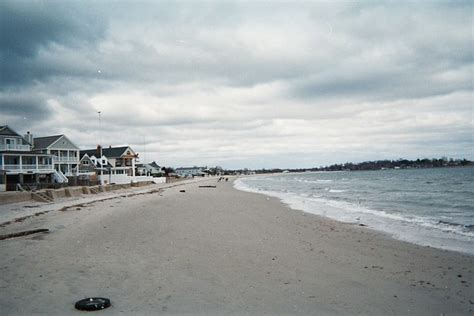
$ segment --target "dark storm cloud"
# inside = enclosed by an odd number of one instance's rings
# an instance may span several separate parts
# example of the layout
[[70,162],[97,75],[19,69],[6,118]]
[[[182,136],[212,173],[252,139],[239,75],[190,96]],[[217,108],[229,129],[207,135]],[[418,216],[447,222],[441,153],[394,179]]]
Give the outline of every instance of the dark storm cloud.
[[2,115],[8,116],[19,119],[21,122],[23,119],[40,120],[47,118],[51,113],[49,106],[44,102],[40,96],[36,95],[14,94],[0,94],[0,110]]
[[4,87],[33,82],[37,80],[43,80],[52,75],[68,74],[68,69],[60,69],[41,64],[41,59],[38,58],[41,50],[47,50],[53,45],[77,48],[85,46],[92,48],[94,42],[103,37],[105,29],[104,20],[92,12],[88,12],[74,2],[10,1],[1,1],[0,6],[0,58],[2,65],[0,83]]

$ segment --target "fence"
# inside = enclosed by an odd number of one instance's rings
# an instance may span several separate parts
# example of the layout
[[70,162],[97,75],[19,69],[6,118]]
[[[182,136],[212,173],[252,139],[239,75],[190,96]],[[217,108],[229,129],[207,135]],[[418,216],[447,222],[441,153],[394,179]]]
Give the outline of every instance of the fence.
[[111,183],[120,184],[126,184],[138,182],[145,182],[150,181],[156,183],[166,183],[166,178],[164,177],[139,176],[137,176],[133,177],[121,174],[112,174],[108,175],[98,176],[98,180],[100,183],[101,176],[105,184],[113,184]]

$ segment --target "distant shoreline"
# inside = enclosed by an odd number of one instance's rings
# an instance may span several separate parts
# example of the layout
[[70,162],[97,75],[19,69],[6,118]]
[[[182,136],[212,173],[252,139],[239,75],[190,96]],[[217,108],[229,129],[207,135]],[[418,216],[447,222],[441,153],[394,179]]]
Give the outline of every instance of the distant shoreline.
[[359,171],[375,171],[398,170],[408,170],[431,169],[435,169],[458,168],[474,168],[474,163],[471,163],[467,165],[448,166],[428,167],[411,167],[389,168],[367,169],[352,169],[330,170],[315,170],[310,168],[306,169],[268,169],[268,173],[267,171],[262,172],[261,170],[255,170],[256,174],[270,174],[293,173],[297,173],[320,172],[345,172],[352,171],[350,172]]

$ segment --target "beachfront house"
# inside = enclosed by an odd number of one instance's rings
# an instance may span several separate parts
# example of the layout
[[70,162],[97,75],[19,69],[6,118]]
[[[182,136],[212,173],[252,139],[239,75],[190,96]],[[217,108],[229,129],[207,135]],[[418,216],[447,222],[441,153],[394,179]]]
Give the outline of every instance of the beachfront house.
[[136,173],[139,175],[143,175],[157,177],[161,177],[163,174],[162,167],[161,167],[154,161],[151,163],[137,164],[136,167]]
[[100,178],[103,177],[105,183],[111,183],[109,175],[113,167],[108,160],[104,155],[100,156],[100,146],[95,154],[89,153],[89,154],[80,152],[83,154],[81,159],[77,167],[77,175],[80,180],[90,184],[96,182],[96,183],[100,182]]
[[181,167],[175,169],[176,174],[181,177],[193,177],[198,176],[203,177],[209,174],[204,171],[207,170],[207,167]]
[[146,166],[145,168],[145,164],[138,164],[140,163],[136,164],[136,174],[141,176],[142,175],[148,175],[148,172]]
[[76,171],[78,176],[82,177],[84,176],[88,176],[88,177],[96,174],[96,170],[97,166],[94,164],[88,155],[83,155],[85,156],[82,156],[77,167]]
[[95,172],[99,179],[102,177],[105,183],[129,183],[135,178],[136,161],[139,155],[128,146],[102,148],[99,147],[95,149],[81,150],[80,153],[81,159],[79,169],[80,174],[87,172]]
[[2,185],[0,187],[1,190],[5,190],[12,191],[20,189],[39,186],[50,183],[58,182],[59,174],[55,171],[53,163],[53,157],[51,154],[32,151],[32,136],[29,132],[23,137],[21,136],[8,126],[0,126],[0,176]]
[[40,137],[33,138],[32,144],[33,146],[33,151],[52,155],[54,168],[62,177],[65,183],[67,181],[67,177],[71,177],[76,175],[77,166],[78,166],[80,158],[80,149],[68,138],[64,135],[56,135],[52,136]]

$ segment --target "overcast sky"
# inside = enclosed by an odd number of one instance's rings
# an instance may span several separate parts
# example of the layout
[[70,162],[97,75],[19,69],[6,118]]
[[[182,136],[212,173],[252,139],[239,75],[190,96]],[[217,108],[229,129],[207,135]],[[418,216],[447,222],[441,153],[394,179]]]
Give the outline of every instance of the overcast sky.
[[[348,161],[446,156],[473,159],[473,2],[339,2],[188,2],[64,1],[4,1],[0,2],[0,125],[6,124],[21,134],[31,131],[36,137],[64,133],[81,148],[94,148],[100,141],[106,146],[129,145],[140,154],[141,159],[175,167],[191,165],[220,165],[226,168],[308,167]],[[97,110],[102,112],[100,129]]]

